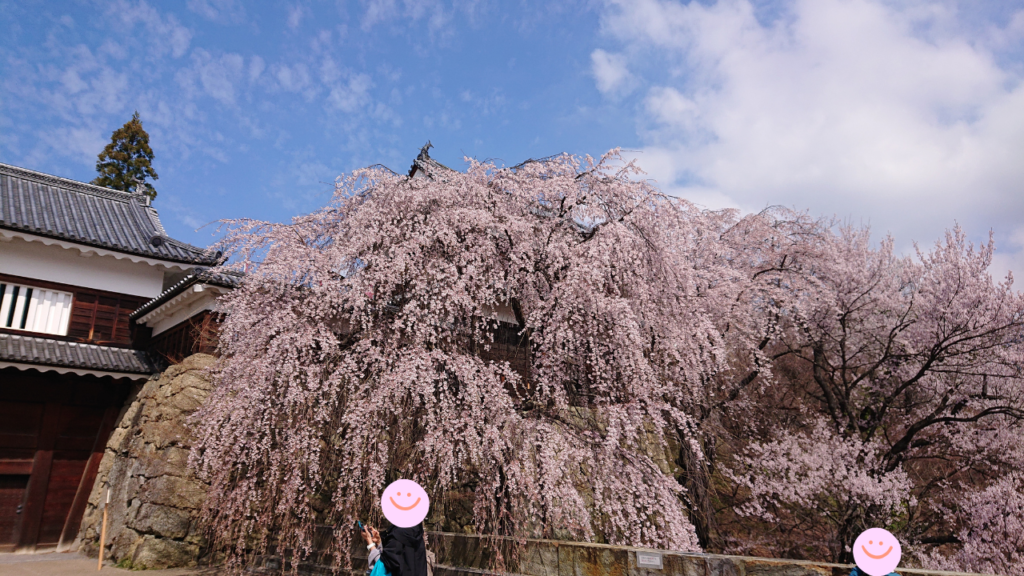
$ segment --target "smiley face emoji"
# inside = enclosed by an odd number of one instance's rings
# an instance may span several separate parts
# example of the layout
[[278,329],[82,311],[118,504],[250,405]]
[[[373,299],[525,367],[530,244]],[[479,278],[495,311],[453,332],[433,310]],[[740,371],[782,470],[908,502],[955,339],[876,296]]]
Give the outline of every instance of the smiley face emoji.
[[412,527],[422,522],[429,510],[429,498],[424,489],[414,481],[404,479],[400,479],[389,485],[384,491],[381,498],[381,507],[385,516],[393,525],[401,527]]
[[901,546],[897,539],[889,532],[880,528],[872,528],[865,531],[858,536],[854,544],[853,553],[857,566],[861,571],[871,576],[884,576],[894,571],[898,565],[901,558]]

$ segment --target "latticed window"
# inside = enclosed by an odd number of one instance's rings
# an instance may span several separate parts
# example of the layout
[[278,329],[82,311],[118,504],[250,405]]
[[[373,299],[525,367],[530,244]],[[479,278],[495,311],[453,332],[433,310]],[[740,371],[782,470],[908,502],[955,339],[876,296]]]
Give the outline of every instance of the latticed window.
[[67,334],[73,299],[72,293],[12,283],[0,283],[0,327],[19,330],[59,335]]

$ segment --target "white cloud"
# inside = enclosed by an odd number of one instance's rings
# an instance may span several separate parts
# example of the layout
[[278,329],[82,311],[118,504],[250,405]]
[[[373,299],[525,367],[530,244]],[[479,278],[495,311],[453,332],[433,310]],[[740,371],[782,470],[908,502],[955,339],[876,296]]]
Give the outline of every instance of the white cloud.
[[192,31],[181,25],[173,15],[164,16],[144,1],[136,4],[123,0],[110,5],[111,11],[120,17],[123,23],[131,27],[141,23],[144,27],[151,44],[151,49],[156,57],[168,52],[175,57],[180,57],[186,52],[191,41]]
[[90,165],[96,161],[96,157],[109,141],[109,137],[105,137],[100,129],[94,126],[85,127],[81,126],[75,127],[68,126],[59,128],[52,132],[43,134],[42,139],[55,149],[59,150],[86,165]]
[[281,88],[288,92],[300,92],[310,87],[311,81],[307,66],[302,63],[297,63],[293,65],[282,64],[274,66],[274,76]]
[[367,30],[376,24],[383,21],[388,20],[396,16],[398,12],[395,0],[368,0],[366,7],[366,11],[364,15],[362,25],[364,30]]
[[265,67],[265,61],[259,56],[253,56],[250,61],[248,73],[249,82],[254,82],[260,77]]
[[[667,190],[717,206],[737,206],[752,211],[770,204],[783,204],[872,224],[876,233],[892,232],[902,246],[917,238],[927,245],[958,220],[974,238],[982,239],[995,227],[997,240],[1011,246],[1009,239],[1024,212],[1024,160],[1024,86],[1019,75],[1001,67],[979,32],[958,28],[953,8],[922,2],[893,5],[873,0],[799,0],[785,4],[771,22],[763,21],[747,0],[728,0],[709,5],[661,0],[641,0],[609,3],[602,18],[603,31],[624,46],[629,61],[604,67],[613,71],[603,76],[597,72],[599,56],[592,56],[599,90],[615,87],[615,69],[630,70],[649,85],[639,123],[646,148],[639,161]],[[1017,26],[1015,18],[1002,28],[1007,36]]]
[[226,105],[234,105],[236,101],[236,86],[245,76],[244,58],[240,54],[230,53],[214,56],[202,48],[198,48],[192,52],[192,66],[188,69],[180,71],[178,75],[179,82],[187,89],[193,89],[197,81],[204,93]]
[[371,78],[365,74],[359,73],[351,76],[346,84],[340,84],[332,88],[326,102],[332,107],[347,113],[352,113],[370,101],[369,91],[373,86]]
[[444,1],[438,0],[405,0],[400,3],[396,0],[366,0],[366,9],[362,19],[362,30],[368,30],[380,23],[401,19],[405,19],[415,23],[425,21],[431,34],[446,37],[452,34],[450,25],[453,10],[459,10],[473,18],[478,10],[478,6],[473,2],[455,2],[451,11],[445,9]]
[[291,29],[296,29],[300,24],[305,14],[305,10],[303,6],[297,4],[290,7],[288,11],[287,22],[287,26]]
[[211,21],[232,23],[241,21],[245,19],[245,10],[243,4],[238,0],[188,0],[186,4],[188,9],[193,12],[201,15]]
[[995,278],[1002,279],[1010,271],[1014,272],[1017,288],[1021,289],[1021,284],[1024,279],[1024,226],[1019,226],[1009,234],[1002,245],[998,245],[989,270]]
[[620,54],[611,54],[601,49],[596,49],[591,54],[592,71],[599,91],[607,95],[612,94],[625,94],[633,90],[633,77],[627,68],[626,57]]

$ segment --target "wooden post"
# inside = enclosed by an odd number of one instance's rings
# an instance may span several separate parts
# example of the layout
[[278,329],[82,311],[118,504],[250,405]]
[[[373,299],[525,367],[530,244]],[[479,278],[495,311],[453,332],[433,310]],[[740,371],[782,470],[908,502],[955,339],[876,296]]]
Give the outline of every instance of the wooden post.
[[99,545],[98,571],[102,569],[104,553],[106,532],[107,524],[108,510],[110,498],[110,489],[108,486],[106,497],[106,501],[103,508],[103,512],[100,538]]

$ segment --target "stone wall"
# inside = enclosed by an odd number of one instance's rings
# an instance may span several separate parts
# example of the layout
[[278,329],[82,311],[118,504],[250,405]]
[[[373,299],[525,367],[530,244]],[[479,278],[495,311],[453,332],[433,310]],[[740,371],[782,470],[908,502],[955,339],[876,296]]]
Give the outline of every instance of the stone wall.
[[185,420],[208,396],[211,386],[202,370],[216,361],[212,355],[196,354],[169,368],[157,379],[149,380],[132,394],[118,418],[118,423],[107,444],[77,539],[80,549],[92,556],[97,556],[102,511],[101,503],[105,498],[107,486],[111,489],[105,555],[126,568],[157,568],[194,566],[204,548],[204,539],[195,518],[205,499],[206,487],[187,471],[187,460],[191,442]]
[[[818,562],[662,551],[663,569],[641,568],[637,566],[637,552],[652,552],[647,549],[599,544],[543,540],[527,540],[517,559],[507,548],[504,576],[516,575],[529,576],[848,576],[854,566]],[[436,554],[435,576],[477,576],[488,573],[498,549],[512,544],[510,540],[497,540],[471,535],[428,532],[428,548]],[[963,576],[964,573],[898,568],[897,572],[905,576]]]

